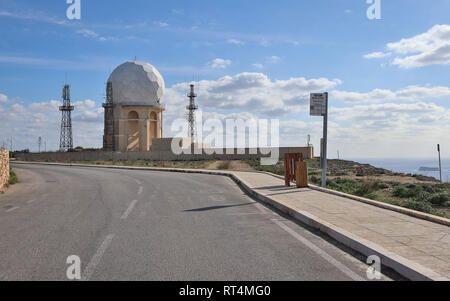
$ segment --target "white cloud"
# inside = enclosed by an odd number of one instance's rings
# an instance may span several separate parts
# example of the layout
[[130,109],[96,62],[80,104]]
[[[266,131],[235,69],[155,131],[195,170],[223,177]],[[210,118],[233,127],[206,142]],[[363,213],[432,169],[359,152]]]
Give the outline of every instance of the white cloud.
[[70,24],[67,20],[59,19],[49,16],[40,11],[32,10],[26,11],[14,12],[6,10],[0,10],[0,17],[7,17],[17,19],[28,20],[47,23],[60,25],[64,25],[69,26]]
[[14,112],[19,113],[23,113],[25,111],[25,107],[21,106],[23,105],[18,104],[14,104],[11,106],[11,110]]
[[280,61],[281,59],[280,57],[276,56],[272,56],[268,58],[268,62],[269,61],[273,63],[276,63]]
[[160,21],[155,23],[157,24],[157,25],[161,27],[168,27],[169,25],[169,24],[165,22]]
[[392,53],[388,52],[387,53],[379,52],[375,52],[364,55],[363,57],[367,59],[379,59],[388,57],[392,55]]
[[286,42],[295,46],[299,46],[300,44],[300,42],[295,40],[287,40]]
[[173,9],[171,10],[172,14],[178,15],[182,15],[184,14],[184,10],[182,9]]
[[0,102],[6,102],[4,103],[8,102],[8,96],[0,93]]
[[256,64],[252,64],[253,67],[257,69],[263,69],[264,67],[264,65],[259,63],[254,63]]
[[450,134],[450,109],[432,103],[418,102],[405,104],[390,103],[363,105],[342,108],[330,107],[330,133],[332,148],[345,150],[346,156],[355,158],[368,157],[391,158],[396,157],[407,158],[430,157],[434,151],[435,141],[447,141]]
[[89,99],[87,99],[83,101],[77,101],[73,104],[77,109],[86,110],[90,109],[95,108],[96,105],[95,102]]
[[263,38],[259,40],[259,44],[264,47],[269,47],[270,45],[270,43],[268,39],[264,38]]
[[51,100],[48,102],[36,102],[29,105],[29,109],[35,112],[47,113],[48,112],[55,112],[59,110],[59,106],[63,105],[62,104],[62,102],[57,100]]
[[407,39],[403,39],[397,42],[387,44],[387,49],[403,56],[396,57],[393,62],[394,65],[397,65],[402,68],[413,68],[436,64],[442,64],[440,65],[450,64],[450,25],[436,25],[426,32]]
[[334,115],[336,120],[347,121],[351,120],[356,121],[360,120],[367,121],[381,120],[386,121],[398,121],[400,115],[410,116],[415,115],[431,114],[437,117],[437,116],[441,115],[448,110],[433,103],[416,102],[418,103],[406,104],[388,103],[359,106],[355,106],[342,108],[330,108],[330,115]]
[[431,87],[409,86],[403,89],[395,91],[384,89],[375,89],[372,91],[367,93],[351,92],[335,90],[331,92],[333,98],[348,103],[373,103],[391,100],[399,100],[414,101],[429,98],[437,98],[446,96],[450,96],[450,88],[441,86]]
[[50,58],[40,58],[28,56],[0,56],[0,63],[15,64],[19,65],[38,66],[42,69],[66,70],[109,70],[111,66],[117,64],[116,60],[113,61],[104,57],[96,57],[90,56],[87,61],[86,58],[66,60],[62,59]]
[[245,43],[239,40],[235,39],[228,39],[227,42],[229,44],[237,45],[240,46],[245,44]]
[[82,30],[77,30],[76,33],[83,35],[85,37],[93,38],[97,38],[99,35],[99,34],[91,30],[87,29],[80,29]]
[[[232,76],[225,76],[216,80],[206,80],[196,83],[199,104],[202,109],[206,110],[217,111],[252,112],[256,114],[264,114],[271,117],[281,116],[286,114],[300,111],[302,107],[307,106],[309,99],[309,93],[328,89],[332,88],[341,83],[339,80],[329,80],[325,78],[311,79],[306,79],[302,77],[283,80],[272,80],[266,75],[262,73],[242,73]],[[168,95],[164,98],[169,102],[167,106],[176,105],[178,107],[186,102],[185,91],[188,83],[182,83],[174,86],[168,90]]]
[[[0,120],[2,120],[2,125],[0,128],[0,138],[13,136],[15,141],[15,148],[20,149],[30,148],[35,151],[37,148],[37,140],[40,135],[47,143],[47,149],[56,151],[59,147],[59,136],[61,117],[61,113],[59,109],[61,102],[57,100],[51,100],[46,102],[34,102],[28,105],[13,104],[0,111]],[[101,147],[102,143],[103,123],[103,108],[97,105],[94,101],[87,99],[87,100],[74,102],[75,110],[72,115],[74,143],[80,145],[87,147]]]
[[[362,105],[350,105],[346,107],[330,107],[329,138],[330,154],[335,154],[338,148],[344,157],[400,157],[404,156],[417,157],[425,157],[434,150],[434,146],[438,140],[446,147],[445,142],[450,134],[450,110],[440,105],[422,100],[450,94],[447,87],[425,87],[411,86],[395,91],[376,89],[366,98],[369,102],[375,99],[378,103]],[[322,122],[320,118],[312,118],[308,116],[309,93],[333,89],[342,82],[337,79],[330,80],[325,78],[309,79],[301,77],[282,80],[275,80],[262,73],[243,73],[232,76],[225,76],[215,80],[207,80],[196,82],[197,102],[204,112],[202,117],[223,120],[230,118],[281,118],[280,139],[282,146],[296,146],[306,144],[306,136],[311,133],[317,152],[322,129]],[[58,109],[61,101],[55,100],[44,102],[37,102],[26,105],[6,103],[0,111],[0,119],[2,123],[0,130],[0,138],[14,136],[16,148],[37,148],[37,137],[42,136],[47,143],[47,148],[54,150],[58,149],[61,114]],[[100,104],[90,99],[74,102],[75,108],[73,115],[74,144],[86,147],[101,147],[102,143],[104,111]],[[176,119],[185,118],[187,99],[185,95],[189,83],[181,83],[168,88],[164,102],[167,110],[164,115],[164,131],[166,138],[175,135],[170,131],[171,122]],[[415,101],[406,103],[383,102],[391,98]],[[360,97],[362,93],[352,92],[344,92]],[[298,113],[290,119],[284,119],[292,113]],[[405,149],[411,150],[406,154]]]
[[216,69],[225,69],[233,62],[230,60],[220,58],[216,58],[211,62],[210,63],[211,68]]
[[85,37],[86,38],[96,39],[96,40],[104,42],[105,41],[115,41],[119,39],[112,37],[106,37],[102,36],[96,32],[92,30],[86,29],[79,29],[81,30],[77,30],[76,33],[81,35]]

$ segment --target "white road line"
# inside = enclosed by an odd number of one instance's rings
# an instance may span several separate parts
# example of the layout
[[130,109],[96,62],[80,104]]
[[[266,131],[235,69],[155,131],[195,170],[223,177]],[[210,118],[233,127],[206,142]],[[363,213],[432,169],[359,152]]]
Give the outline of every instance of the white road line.
[[327,261],[333,265],[345,274],[355,281],[365,281],[365,279],[361,277],[354,272],[348,268],[343,264],[332,257],[327,253],[305,238],[293,230],[282,222],[272,218],[272,221],[299,241]]
[[121,218],[122,220],[127,219],[127,218],[131,212],[134,208],[138,201],[136,200],[134,200],[134,202],[133,200],[127,209],[123,214]]
[[9,213],[19,208],[20,207],[13,207],[7,210],[5,211],[8,213]]
[[138,185],[142,185],[142,182],[139,180],[135,179],[135,181]]
[[143,192],[143,188],[144,187],[140,186],[138,191],[138,195],[141,195]]
[[84,281],[89,281],[89,280],[94,272],[96,267],[100,262],[103,255],[111,243],[114,236],[113,234],[109,235],[108,235],[92,258],[85,269],[81,280]]
[[36,201],[35,199],[31,200],[30,200],[25,203],[30,204]]

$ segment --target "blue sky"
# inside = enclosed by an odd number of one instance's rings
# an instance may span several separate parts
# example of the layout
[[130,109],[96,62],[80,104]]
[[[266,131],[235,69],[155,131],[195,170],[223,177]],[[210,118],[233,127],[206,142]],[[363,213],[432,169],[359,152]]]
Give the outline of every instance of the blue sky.
[[[0,1],[0,122],[0,143],[13,134],[18,147],[36,148],[37,135],[47,137],[49,148],[58,148],[58,114],[52,111],[60,97],[62,85],[66,77],[72,86],[72,97],[79,109],[74,118],[75,145],[100,146],[102,131],[101,105],[104,95],[104,86],[110,72],[121,63],[135,58],[151,63],[162,73],[166,83],[167,122],[180,116],[178,108],[183,108],[183,87],[191,80],[200,81],[199,103],[205,112],[225,118],[235,114],[259,118],[279,118],[282,122],[281,145],[304,145],[307,134],[312,134],[316,146],[320,137],[320,118],[308,117],[307,94],[319,90],[331,91],[330,156],[338,149],[348,157],[433,157],[436,143],[442,143],[446,157],[450,157],[449,73],[450,69],[450,0],[381,0],[382,20],[369,20],[366,14],[369,4],[364,0],[268,1],[121,1],[81,0],[82,20],[67,20],[65,0],[17,1]],[[215,86],[235,83],[258,82],[261,90],[281,99],[256,99],[257,109],[252,95],[236,95],[227,106],[214,103],[218,96],[212,94]],[[291,97],[285,87],[289,83],[296,87]],[[269,109],[272,100],[274,106],[282,106],[284,111]],[[251,92],[255,88],[249,86],[246,91]],[[230,87],[228,94],[236,94]]]

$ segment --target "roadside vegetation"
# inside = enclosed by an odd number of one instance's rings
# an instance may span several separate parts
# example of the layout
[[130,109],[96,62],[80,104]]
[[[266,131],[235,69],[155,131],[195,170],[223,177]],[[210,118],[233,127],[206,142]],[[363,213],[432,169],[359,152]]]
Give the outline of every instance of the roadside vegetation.
[[[328,171],[327,188],[333,190],[382,202],[404,207],[410,209],[444,217],[450,218],[450,183],[442,184],[433,178],[420,175],[402,174],[369,165],[350,161],[338,160],[329,160],[328,165]],[[319,160],[306,160],[308,164],[309,182],[320,187],[321,184],[321,172]],[[269,172],[280,175],[284,175],[284,162],[280,162],[276,165],[272,166],[261,166],[257,160],[245,161],[256,170]]]
[[[402,174],[369,165],[356,162],[341,160],[328,160],[328,173],[327,188],[338,191],[419,211],[443,217],[450,218],[450,183],[442,184],[433,178],[420,175]],[[234,161],[159,161],[139,160],[137,161],[73,161],[72,163],[99,165],[106,165],[150,167],[228,170],[251,170],[262,171],[284,176],[284,161],[272,166],[261,166],[259,160]],[[309,182],[315,185],[321,186],[321,171],[318,160],[307,160],[308,166]],[[12,178],[12,182],[17,181],[15,175]]]
[[9,178],[8,185],[13,185],[18,183],[18,178],[14,171],[10,170],[10,176]]

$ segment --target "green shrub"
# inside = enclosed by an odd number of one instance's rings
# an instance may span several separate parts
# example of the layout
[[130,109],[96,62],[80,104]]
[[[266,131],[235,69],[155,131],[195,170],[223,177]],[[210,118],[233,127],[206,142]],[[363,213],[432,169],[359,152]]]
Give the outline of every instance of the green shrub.
[[317,185],[321,183],[321,179],[318,177],[313,175],[313,176],[310,177],[310,180],[312,183]]
[[438,205],[443,205],[448,202],[450,202],[450,195],[446,193],[442,192],[440,193],[436,193],[429,196],[428,201],[433,204]]
[[436,193],[441,192],[441,188],[440,190],[439,188],[434,186],[435,185],[421,185],[422,189],[428,193],[432,194]]
[[363,197],[369,195],[375,191],[373,183],[365,182],[357,189],[356,188],[355,194]]
[[378,195],[374,192],[370,192],[372,193],[369,193],[365,195],[364,196],[364,197],[369,199],[376,200],[378,199]]
[[18,182],[18,178],[16,174],[11,170],[10,172],[10,176],[8,184],[11,185],[17,184]]
[[387,183],[378,181],[376,182],[375,182],[374,186],[378,189],[386,189],[390,188],[390,185]]
[[338,185],[334,180],[330,180],[328,178],[326,182],[327,184],[327,188],[337,188],[338,186]]
[[403,204],[403,207],[414,210],[428,213],[432,211],[433,208],[432,207],[430,203],[418,200],[408,200],[407,202]]
[[419,196],[422,191],[423,193],[423,190],[421,186],[417,186],[413,184],[408,184],[410,185],[402,186],[404,185],[396,187],[393,192],[393,195],[400,198],[413,198]]

